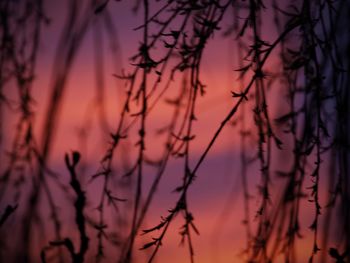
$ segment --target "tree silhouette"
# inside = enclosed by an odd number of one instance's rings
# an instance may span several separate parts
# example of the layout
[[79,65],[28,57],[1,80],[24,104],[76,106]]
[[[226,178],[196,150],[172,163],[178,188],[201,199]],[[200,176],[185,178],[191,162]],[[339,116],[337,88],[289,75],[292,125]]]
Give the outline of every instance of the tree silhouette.
[[[160,254],[174,230],[178,232],[178,241],[189,251],[180,260],[196,262],[196,241],[202,230],[198,225],[204,218],[195,216],[200,205],[194,201],[196,183],[205,172],[217,181],[224,180],[220,168],[226,157],[235,167],[228,175],[239,180],[239,190],[233,188],[212,239],[219,238],[221,231],[229,231],[225,219],[233,225],[241,224],[240,247],[232,247],[243,262],[348,262],[350,247],[349,123],[348,119],[350,36],[348,30],[350,3],[345,0],[306,0],[290,1],[262,0],[192,0],[144,1],[75,0],[59,3],[46,0],[1,0],[0,5],[0,151],[0,258],[2,262],[176,262],[169,256]],[[234,67],[229,69],[232,78],[226,86],[221,78],[226,65],[206,58],[220,56],[222,52],[217,46],[228,38]],[[229,109],[217,115],[214,123],[202,115],[201,101],[209,97],[209,107],[219,106],[229,100]],[[136,44],[132,38],[138,34],[138,46],[126,66],[122,66],[122,47]],[[163,207],[160,221],[154,221],[153,214],[159,214],[154,204],[166,197],[161,192],[172,193],[170,206]],[[226,132],[231,136],[214,165],[208,162]],[[77,132],[64,133],[61,128],[72,118]],[[48,87],[43,81],[47,63],[52,71]],[[217,74],[210,80],[206,75],[208,65],[215,68]],[[90,64],[94,75],[76,73],[87,68]],[[74,103],[67,104],[69,93],[75,91]],[[237,211],[233,203],[236,199],[242,202],[241,211]],[[117,99],[110,97],[110,87],[116,87]],[[60,26],[60,36],[56,44],[49,37],[57,34]],[[74,116],[83,109],[85,115],[77,121]],[[137,21],[137,28],[130,28],[128,20]],[[120,29],[132,32],[119,38]],[[225,96],[215,103],[215,96],[221,92]],[[198,195],[205,202],[219,203],[219,199],[208,200]],[[211,185],[204,185],[200,192],[210,191]],[[78,78],[80,85],[71,85],[72,78]],[[65,145],[63,154],[56,145]],[[48,14],[47,9],[56,10],[56,14]],[[219,84],[210,86],[213,78]],[[126,12],[130,17],[117,17]]]

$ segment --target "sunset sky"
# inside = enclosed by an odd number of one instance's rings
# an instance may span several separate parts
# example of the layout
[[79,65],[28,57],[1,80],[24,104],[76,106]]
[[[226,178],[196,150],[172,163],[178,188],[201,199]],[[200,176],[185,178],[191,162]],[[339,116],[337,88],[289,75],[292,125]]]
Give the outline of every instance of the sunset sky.
[[[133,30],[142,24],[142,9],[137,15],[131,11],[135,1],[110,1],[107,8],[116,27],[117,50],[115,54],[111,52],[107,34],[100,19],[102,14],[98,14],[92,19],[93,23],[101,26],[102,31],[101,38],[104,67],[103,74],[105,86],[104,105],[108,127],[108,131],[101,129],[95,97],[96,92],[94,40],[96,33],[90,28],[85,35],[70,72],[60,110],[48,163],[51,169],[59,174],[63,184],[69,184],[69,179],[64,162],[64,154],[76,150],[82,153],[81,176],[82,186],[86,192],[89,204],[86,213],[97,220],[97,214],[94,210],[99,201],[102,184],[100,178],[90,182],[90,177],[100,169],[100,162],[110,142],[110,135],[117,127],[126,91],[125,82],[113,76],[132,71],[134,67],[130,59],[137,51],[142,39],[142,30]],[[199,170],[196,178],[189,191],[189,208],[195,218],[194,222],[200,232],[199,236],[193,235],[196,262],[205,263],[243,262],[242,252],[246,244],[245,230],[242,222],[244,218],[243,198],[240,173],[240,125],[237,121],[242,112],[238,111],[231,124],[226,127],[220,135]],[[223,37],[220,31],[215,33],[205,49],[200,76],[203,83],[207,86],[205,95],[198,98],[196,110],[197,120],[192,130],[196,136],[191,145],[191,167],[195,165],[222,121],[237,99],[231,96],[231,91],[240,91],[241,84],[238,79],[238,52],[233,44],[235,36]],[[53,1],[44,1],[47,15],[50,19],[50,23],[44,26],[40,43],[37,66],[37,74],[33,86],[34,108],[36,113],[34,129],[38,144],[42,143],[43,125],[56,73],[54,63],[60,37],[68,11],[68,1]],[[179,194],[172,192],[182,183],[183,169],[183,160],[171,158],[141,230],[157,225],[160,221],[176,203]],[[158,160],[163,154],[166,136],[157,134],[158,130],[169,123],[173,110],[164,100],[173,98],[178,94],[183,76],[177,74],[170,89],[147,117],[146,156],[152,160]],[[179,246],[181,238],[179,232],[183,219],[179,217],[170,227],[156,261],[172,263],[189,262],[187,246]],[[272,120],[286,112],[287,95],[276,82],[270,85],[268,98],[269,110]],[[304,238],[299,244],[299,257],[304,260],[309,257],[312,245],[310,232],[308,227],[311,223],[310,216],[313,212],[313,205],[305,200],[306,205],[302,210],[302,226]],[[255,215],[259,205],[258,187],[260,176],[258,162],[249,165],[248,171],[250,192],[250,220],[256,223]],[[75,227],[68,224],[74,220],[71,208],[63,208],[68,201],[52,182],[53,192],[62,208],[63,228],[63,232],[69,235]],[[252,130],[253,138],[248,144],[248,153],[253,159],[256,149],[255,141],[257,137],[252,118],[253,102],[250,98],[245,106],[246,116],[246,129]],[[291,165],[291,159],[285,154],[289,148],[289,143],[287,139],[283,150],[274,150],[272,177],[279,167]],[[133,163],[138,150],[134,146],[138,139],[139,121],[130,130],[128,142],[125,146],[129,152],[129,168]],[[156,236],[157,232],[137,237],[135,256],[141,262],[145,262],[152,250],[137,250]],[[10,148],[14,128],[17,120],[16,113],[7,113],[6,118],[5,137],[3,145],[4,149]],[[272,11],[264,11],[269,19],[263,21],[262,34],[267,42],[274,40],[277,34],[273,26]],[[143,191],[147,192],[157,170],[149,166],[145,167]],[[265,65],[268,72],[278,72],[280,65],[277,49]],[[116,158],[116,174],[121,177],[124,172],[122,160],[122,152],[118,152]],[[224,29],[230,25],[229,15],[219,26]],[[272,192],[274,201],[281,192],[277,186]],[[150,52],[156,57],[165,50],[159,48]],[[122,190],[117,195],[122,199],[126,195],[133,196]],[[130,200],[120,206],[122,210],[131,205]],[[108,220],[113,220],[114,213],[110,211]],[[17,101],[17,94],[10,91],[11,96]],[[85,138],[81,132],[83,127],[87,133]],[[96,233],[90,229],[89,233],[95,237]],[[276,180],[275,186],[284,184]],[[156,8],[155,4],[150,7],[153,12]],[[150,76],[150,83],[154,82],[154,77]],[[48,205],[43,203],[44,212]],[[133,118],[128,118],[127,123],[131,122]],[[93,240],[91,246],[97,245]]]

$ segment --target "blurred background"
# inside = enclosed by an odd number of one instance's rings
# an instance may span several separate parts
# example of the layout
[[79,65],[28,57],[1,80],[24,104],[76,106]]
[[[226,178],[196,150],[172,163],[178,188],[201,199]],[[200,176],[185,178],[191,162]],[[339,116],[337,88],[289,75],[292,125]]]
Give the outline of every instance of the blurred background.
[[[347,227],[333,223],[347,221],[348,205],[342,206],[348,199],[347,149],[341,149],[334,141],[346,143],[348,135],[338,136],[339,129],[346,133],[347,122],[340,128],[339,100],[347,100],[346,54],[349,50],[348,34],[343,31],[349,4],[344,1],[310,1],[311,26],[307,27],[304,1],[71,1],[27,0],[23,1],[1,1],[1,77],[0,204],[1,226],[0,259],[4,262],[69,262],[72,255],[61,241],[69,237],[78,255],[81,251],[82,235],[76,224],[76,192],[70,184],[72,177],[64,157],[80,152],[79,163],[74,167],[86,200],[83,210],[85,229],[89,242],[84,262],[148,262],[158,243],[142,248],[162,235],[163,227],[145,234],[143,230],[151,229],[161,223],[170,222],[153,262],[191,262],[191,250],[193,245],[195,262],[291,262],[306,262],[314,253],[313,262],[333,262],[348,251]],[[185,195],[186,208],[178,210],[169,222],[166,218],[178,205]],[[313,54],[305,43],[318,37],[327,44],[315,44]],[[315,203],[322,206],[321,216],[316,212]],[[312,62],[319,60],[319,73],[310,73],[318,68]],[[235,105],[238,110],[225,122]],[[323,74],[322,84],[312,84]],[[216,142],[206,152],[213,136]],[[306,34],[312,28],[315,38]],[[225,126],[214,136],[223,121]],[[333,8],[341,14],[337,20]],[[186,48],[195,55],[185,54]],[[264,76],[256,77],[260,69]],[[182,69],[186,57],[188,65]],[[318,244],[315,250],[315,232]]]

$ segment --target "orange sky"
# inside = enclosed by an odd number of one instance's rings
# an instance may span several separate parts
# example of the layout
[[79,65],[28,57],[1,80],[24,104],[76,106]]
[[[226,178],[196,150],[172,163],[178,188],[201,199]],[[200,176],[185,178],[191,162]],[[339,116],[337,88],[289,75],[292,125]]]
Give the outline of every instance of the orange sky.
[[[227,127],[223,132],[207,158],[206,163],[200,168],[198,177],[190,191],[190,206],[193,210],[196,224],[201,234],[193,238],[197,262],[203,263],[216,262],[214,263],[241,262],[237,255],[245,245],[245,237],[241,222],[243,218],[238,154],[240,138],[237,127]],[[88,138],[90,142],[83,160],[89,165],[87,175],[95,173],[109,140],[108,134],[101,133],[98,127],[97,114],[86,111],[94,99],[95,84],[92,46],[91,42],[93,35],[89,33],[75,62],[69,79],[51,156],[50,164],[54,169],[65,175],[63,159],[64,153],[80,148],[78,131],[87,115],[91,120],[91,132]],[[231,96],[231,91],[237,88],[238,84],[234,69],[239,67],[234,59],[235,52],[232,48],[232,39],[224,39],[217,33],[215,38],[210,43],[203,59],[202,79],[207,86],[207,94],[198,100],[197,114],[198,120],[194,128],[196,138],[192,145],[193,164],[196,162],[222,120],[235,101]],[[64,15],[64,8],[56,1],[52,1],[52,6],[47,6],[48,15],[52,17],[53,23],[45,29],[41,45],[42,51],[39,55],[38,74],[33,91],[37,102],[36,107],[37,113],[35,129],[38,137],[41,130],[51,83],[53,56],[58,38],[61,24],[59,17]],[[127,11],[129,3],[112,1],[108,7],[115,16],[120,47],[119,55],[122,60],[117,69],[125,68],[130,69],[128,58],[137,50],[139,42],[138,38],[139,32],[133,32],[132,28],[139,24],[140,20]],[[176,163],[170,163],[165,179],[162,183],[151,211],[146,220],[146,226],[154,226],[165,212],[174,205],[176,194],[170,192],[182,181]],[[119,116],[120,106],[123,100],[123,82],[114,79],[115,69],[112,56],[106,55],[105,77],[106,85],[106,111],[110,128],[115,129]],[[157,109],[148,116],[147,123],[149,130],[146,141],[147,154],[156,158],[163,150],[165,140],[159,140],[155,131],[166,123],[172,110],[166,103],[160,102]],[[180,238],[178,234],[179,222],[171,228],[157,261],[170,263],[187,262],[187,247],[179,249],[178,245]],[[214,233],[232,189],[236,192],[233,201],[233,213],[226,216],[225,222],[216,237]],[[278,115],[284,101],[273,95],[279,93],[271,91],[270,110],[273,117]],[[252,167],[250,177],[252,194],[256,196],[257,192],[256,186],[259,182],[256,167]],[[301,247],[309,245],[308,215],[305,215],[306,220],[304,233],[306,237]],[[254,199],[250,204],[253,216],[258,206]],[[266,66],[272,69],[278,64],[273,58]],[[6,134],[11,138],[12,123],[7,128]],[[94,186],[86,184],[86,189],[98,189],[99,183]],[[137,244],[141,244],[151,238],[145,235]],[[136,142],[137,134],[134,128],[131,140]],[[310,249],[302,250],[300,255],[308,256]],[[272,38],[275,34],[267,29],[268,34]],[[146,177],[153,176],[151,169]],[[252,107],[248,105],[247,112],[251,111]],[[252,120],[248,120],[248,125],[252,125]],[[180,84],[177,80],[174,85]],[[279,87],[273,86],[275,90]]]

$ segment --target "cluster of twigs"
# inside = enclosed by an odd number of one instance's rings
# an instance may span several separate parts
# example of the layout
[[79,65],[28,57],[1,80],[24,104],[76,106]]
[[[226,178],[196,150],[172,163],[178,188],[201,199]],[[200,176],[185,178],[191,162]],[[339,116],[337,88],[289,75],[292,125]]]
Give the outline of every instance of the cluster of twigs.
[[[309,262],[332,260],[345,263],[350,252],[350,201],[348,161],[348,75],[349,33],[341,29],[348,22],[349,4],[346,0],[303,0],[286,2],[255,0],[200,0],[136,1],[134,11],[143,10],[143,23],[134,30],[143,32],[137,53],[130,59],[132,68],[130,72],[115,72],[114,76],[125,83],[124,100],[115,130],[111,130],[106,117],[104,69],[102,31],[106,30],[112,54],[118,46],[110,6],[119,4],[109,1],[89,1],[84,5],[75,0],[69,4],[69,12],[58,47],[53,69],[53,84],[40,141],[33,131],[35,112],[33,108],[32,88],[35,83],[36,65],[42,24],[50,24],[44,12],[44,0],[4,1],[0,2],[1,35],[0,74],[0,146],[4,143],[4,113],[18,116],[12,144],[1,167],[0,198],[1,207],[7,206],[0,218],[1,235],[5,241],[0,243],[0,259],[11,258],[20,262],[36,261],[31,255],[35,225],[42,222],[43,215],[40,211],[41,200],[47,200],[55,237],[48,237],[41,251],[41,262],[66,261],[64,253],[68,252],[72,262],[85,262],[93,253],[97,263],[105,260],[111,243],[118,252],[117,261],[121,263],[135,262],[136,240],[142,235],[154,237],[142,246],[140,250],[150,250],[148,262],[153,262],[175,220],[181,220],[180,234],[182,243],[187,245],[191,262],[195,262],[193,235],[199,234],[190,205],[188,194],[205,160],[224,129],[236,118],[240,124],[241,148],[241,176],[244,207],[244,223],[247,241],[242,259],[248,262],[275,262],[282,256],[285,262],[298,262],[298,245],[303,235],[310,231],[313,235]],[[96,210],[87,213],[89,195],[79,177],[77,168],[81,153],[73,152],[71,160],[66,154],[65,164],[70,176],[70,189],[66,186],[48,164],[67,87],[66,83],[81,45],[90,29],[94,32],[96,83],[95,105],[98,112],[101,130],[107,134],[110,142],[99,163],[99,168],[89,179],[101,189]],[[202,62],[207,43],[223,30],[226,37],[234,37],[238,54],[237,72],[239,77],[228,95],[232,97],[232,105],[201,154],[195,156],[192,151],[199,96],[205,96],[207,86],[202,81]],[[165,176],[167,165],[175,158],[182,164],[182,183],[174,187],[178,200],[163,218],[151,228],[142,229],[158,187]],[[161,156],[156,161],[148,155],[150,115],[159,108],[163,100],[173,109],[168,122],[157,133],[165,138]],[[63,192],[71,201],[71,192],[75,193],[74,204],[76,230],[80,238],[80,247],[77,251],[73,237],[62,238],[63,226],[52,190]],[[20,232],[23,241],[17,247],[23,252],[11,255],[5,251],[5,246],[10,245],[9,234],[4,227],[11,216],[23,223]],[[117,165],[120,153],[134,141],[135,152],[124,170]],[[127,229],[115,229],[106,218],[109,210],[130,223],[122,225]],[[311,204],[314,211],[309,229],[302,229],[302,208]],[[260,181],[256,194],[247,168],[254,163],[259,167]],[[283,114],[275,118],[270,106],[278,96],[286,101]],[[280,154],[291,160],[289,167],[276,171],[275,161]],[[265,33],[268,14],[273,17],[276,34],[273,38]],[[144,188],[147,165],[156,169],[148,190]],[[129,181],[128,194],[112,182]],[[278,56],[279,68],[270,70],[269,62]],[[251,204],[252,194],[259,204],[254,216]],[[19,95],[13,102],[9,90],[16,90]],[[110,234],[115,231],[119,234],[115,241]],[[255,149],[249,149],[248,141],[254,142]],[[177,94],[169,100],[166,94]],[[338,238],[331,238],[335,233],[341,233]],[[248,119],[255,124],[248,128]]]

